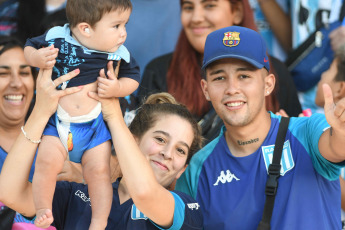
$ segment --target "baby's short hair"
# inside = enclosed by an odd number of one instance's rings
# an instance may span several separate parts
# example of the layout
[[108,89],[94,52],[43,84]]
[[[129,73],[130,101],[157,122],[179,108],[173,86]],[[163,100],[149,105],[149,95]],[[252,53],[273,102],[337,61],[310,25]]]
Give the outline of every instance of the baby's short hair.
[[100,21],[103,15],[110,12],[120,10],[118,11],[132,10],[132,5],[130,0],[68,0],[66,7],[66,14],[71,28],[75,27],[78,23],[85,22],[93,26],[99,21]]
[[345,44],[341,46],[337,49],[335,56],[335,59],[337,59],[337,73],[334,79],[336,81],[345,81]]

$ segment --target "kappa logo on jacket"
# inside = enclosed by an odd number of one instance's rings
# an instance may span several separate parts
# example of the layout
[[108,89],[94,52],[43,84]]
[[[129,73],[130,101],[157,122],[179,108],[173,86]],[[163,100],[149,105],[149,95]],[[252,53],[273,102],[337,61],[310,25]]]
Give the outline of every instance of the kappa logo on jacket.
[[226,175],[225,172],[223,170],[220,172],[220,176],[218,176],[218,178],[215,184],[214,185],[214,186],[218,186],[218,183],[221,182],[223,184],[232,182],[233,179],[237,180],[235,181],[241,180],[235,176],[235,175],[230,172],[230,170],[226,170]]
[[89,197],[87,197],[85,193],[79,190],[78,189],[75,193],[75,195],[81,198],[81,200],[87,203],[89,203],[90,207],[91,206],[91,202]]
[[194,210],[194,209],[197,210],[199,209],[200,205],[197,203],[188,203],[187,205],[189,209]]

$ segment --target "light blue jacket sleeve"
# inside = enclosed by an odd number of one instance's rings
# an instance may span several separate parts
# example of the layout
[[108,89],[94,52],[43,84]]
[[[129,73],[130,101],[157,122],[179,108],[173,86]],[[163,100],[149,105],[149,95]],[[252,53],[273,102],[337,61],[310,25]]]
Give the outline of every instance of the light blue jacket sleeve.
[[321,154],[318,146],[321,135],[330,127],[326,119],[324,114],[314,114],[309,118],[297,118],[298,120],[293,125],[291,129],[293,135],[297,137],[301,142],[304,147],[307,151],[311,158],[314,167],[317,172],[321,175],[327,179],[332,181],[338,179],[340,173],[340,169],[345,166],[345,162],[337,163],[333,163],[324,158]]

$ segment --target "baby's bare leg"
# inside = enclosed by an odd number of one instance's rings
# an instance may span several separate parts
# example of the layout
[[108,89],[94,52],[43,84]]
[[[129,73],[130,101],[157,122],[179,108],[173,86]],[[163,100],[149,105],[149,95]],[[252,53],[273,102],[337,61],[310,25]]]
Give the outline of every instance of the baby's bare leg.
[[106,229],[108,217],[111,209],[112,201],[113,197],[112,188],[110,177],[110,165],[111,145],[110,140],[104,143],[86,151],[82,158],[83,174],[88,187],[89,194],[91,202],[92,216],[91,223],[89,228],[90,230],[101,229]]
[[53,221],[52,210],[52,201],[55,189],[56,183],[57,174],[61,171],[66,157],[66,151],[63,146],[59,138],[52,136],[43,136],[42,141],[39,147],[36,161],[35,166],[35,171],[33,179],[33,196],[35,205],[36,213],[35,225],[38,227],[45,228],[49,227]]

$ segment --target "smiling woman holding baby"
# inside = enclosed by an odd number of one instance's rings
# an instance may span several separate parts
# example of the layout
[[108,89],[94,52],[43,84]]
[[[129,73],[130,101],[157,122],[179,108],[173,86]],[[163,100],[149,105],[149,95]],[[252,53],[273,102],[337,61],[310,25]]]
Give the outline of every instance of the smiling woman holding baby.
[[[193,199],[185,194],[177,191],[168,192],[167,187],[177,178],[181,175],[192,156],[201,146],[201,135],[200,129],[190,112],[183,106],[179,104],[168,94],[153,95],[140,108],[129,129],[124,122],[119,103],[117,99],[102,99],[94,93],[90,93],[90,97],[101,101],[103,116],[109,127],[122,171],[123,177],[112,184],[112,200],[111,209],[106,229],[154,229],[189,230],[202,229],[202,217],[198,203]],[[30,167],[37,145],[29,140],[39,140],[49,118],[55,111],[59,98],[64,94],[68,94],[81,90],[74,87],[61,91],[56,90],[50,80],[51,71],[45,70],[40,72],[37,83],[37,101],[34,109],[24,128],[28,136],[20,135],[5,162],[3,170],[0,176],[0,200],[10,207],[28,217],[35,217],[35,210],[32,186],[27,179],[29,175]],[[53,199],[52,212],[54,219],[53,225],[58,229],[87,229],[91,221],[91,205],[86,185],[67,182],[57,182]],[[57,85],[77,75],[74,71],[53,81]],[[114,73],[110,73],[109,78],[115,77]],[[101,74],[101,78],[105,78],[105,74]],[[16,159],[22,159],[19,163]]]

